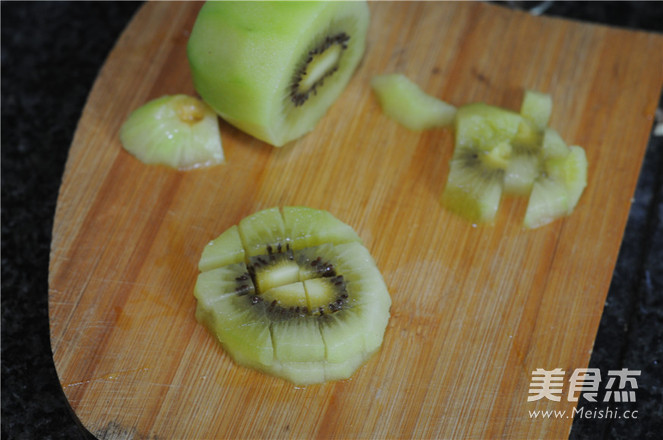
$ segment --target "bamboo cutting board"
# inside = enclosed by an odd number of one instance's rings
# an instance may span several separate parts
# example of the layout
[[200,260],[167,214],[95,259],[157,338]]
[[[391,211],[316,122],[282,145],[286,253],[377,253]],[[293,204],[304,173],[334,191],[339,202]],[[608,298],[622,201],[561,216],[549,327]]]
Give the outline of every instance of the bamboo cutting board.
[[[663,37],[529,15],[481,3],[371,3],[372,20],[366,57],[345,92],[311,134],[280,150],[270,147],[220,122],[227,164],[186,173],[140,163],[121,148],[117,131],[130,111],[163,94],[194,93],[185,56],[186,41],[200,4],[153,2],[140,10],[112,51],[90,95],[72,145],[59,196],[54,225],[50,267],[49,308],[53,356],[64,392],[83,425],[101,439],[130,438],[196,439],[213,438],[566,438],[573,419],[533,419],[528,410],[572,410],[569,400],[526,402],[533,369],[565,369],[567,380],[574,369],[587,366],[663,81]],[[393,298],[392,314],[382,349],[348,381],[302,387],[236,366],[194,318],[195,302],[192,292],[203,245],[248,214],[276,205],[304,205],[327,210],[356,229],[375,258]],[[585,146],[590,166],[588,188],[572,216],[536,230],[522,229],[525,200],[505,199],[495,226],[476,227],[445,212],[439,203],[453,146],[450,130],[411,132],[383,116],[368,84],[373,74],[403,72],[430,93],[455,105],[479,101],[518,110],[524,88],[551,93],[554,105],[551,123],[568,142]]]

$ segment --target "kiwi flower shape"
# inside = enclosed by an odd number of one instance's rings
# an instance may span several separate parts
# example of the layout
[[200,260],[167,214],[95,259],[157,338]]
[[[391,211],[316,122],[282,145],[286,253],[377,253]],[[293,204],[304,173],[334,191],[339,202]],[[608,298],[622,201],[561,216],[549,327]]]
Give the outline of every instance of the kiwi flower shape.
[[196,318],[214,334],[227,352],[237,363],[302,385],[349,378],[381,345],[388,320],[391,300],[383,279],[372,257],[352,228],[325,211],[304,207],[268,208],[243,219],[204,247],[199,264],[200,273],[194,291],[197,301]]
[[561,217],[571,214],[578,202],[587,184],[587,159],[583,148],[575,145],[567,146],[558,133],[547,125],[551,115],[552,101],[550,95],[526,89],[519,113],[482,103],[467,104],[458,109],[455,116],[455,145],[446,185],[442,197],[442,204],[451,211],[476,223],[494,222],[503,194],[529,197],[523,225],[530,229],[545,225]]

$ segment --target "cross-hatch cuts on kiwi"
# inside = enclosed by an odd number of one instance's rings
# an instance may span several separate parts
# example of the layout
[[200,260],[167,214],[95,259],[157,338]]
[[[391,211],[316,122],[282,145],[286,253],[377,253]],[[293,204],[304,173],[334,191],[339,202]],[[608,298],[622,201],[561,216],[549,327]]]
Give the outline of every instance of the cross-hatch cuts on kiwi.
[[325,211],[304,207],[286,207],[265,209],[247,217],[212,241],[204,250],[199,265],[201,271],[194,292],[198,302],[196,318],[210,329],[237,363],[302,384],[307,384],[347,378],[380,347],[389,316],[390,298],[381,275],[368,251],[352,228]]
[[[277,243],[275,251],[270,244],[266,247],[267,255],[250,257],[246,273],[236,278],[238,285],[236,292],[240,296],[251,294],[248,299],[251,305],[265,307],[265,311],[271,318],[280,319],[302,316],[319,316],[340,311],[347,302],[348,294],[343,276],[337,273],[333,264],[318,256],[313,259],[297,257],[288,244]],[[256,288],[252,293],[247,284],[250,278]],[[303,282],[317,279],[318,283]],[[270,295],[276,289],[278,293]],[[312,287],[307,289],[307,284]]]

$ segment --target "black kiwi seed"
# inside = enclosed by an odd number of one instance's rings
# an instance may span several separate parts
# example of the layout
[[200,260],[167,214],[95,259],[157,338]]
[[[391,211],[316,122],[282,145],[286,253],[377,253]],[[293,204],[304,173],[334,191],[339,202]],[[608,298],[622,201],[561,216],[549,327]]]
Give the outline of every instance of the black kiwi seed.
[[242,284],[238,286],[235,291],[238,296],[243,296],[248,294],[251,290],[250,286],[249,286],[245,284]]
[[328,263],[322,268],[322,276],[325,277],[332,277],[336,276],[336,273],[334,268],[332,264]]
[[305,60],[295,74],[294,79],[290,87],[290,98],[293,104],[297,107],[303,105],[307,100],[310,94],[317,95],[317,88],[322,86],[324,79],[331,75],[339,69],[337,64],[330,69],[315,83],[307,91],[300,91],[300,84],[302,79],[306,73],[308,65],[313,61],[314,56],[322,53],[333,45],[338,44],[342,50],[348,49],[347,42],[351,39],[344,31],[334,36],[327,36],[321,45],[309,51]]

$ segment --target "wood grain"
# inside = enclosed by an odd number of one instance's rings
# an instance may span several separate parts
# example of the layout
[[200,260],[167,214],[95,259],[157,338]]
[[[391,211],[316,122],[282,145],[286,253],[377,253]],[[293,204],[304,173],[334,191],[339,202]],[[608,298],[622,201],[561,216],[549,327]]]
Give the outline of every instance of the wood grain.
[[[185,56],[186,41],[200,4],[150,1],[139,12],[113,49],[90,95],[73,141],[62,184],[54,223],[49,282],[49,310],[53,356],[64,392],[82,423],[101,439],[130,438],[558,438],[567,436],[572,419],[531,419],[529,409],[572,409],[574,402],[527,401],[531,372],[537,368],[573,370],[587,365],[621,240],[663,80],[663,40],[661,36],[528,15],[481,3],[395,2],[371,3],[372,20],[366,57],[345,92],[312,133],[283,149],[274,149],[220,121],[227,165],[185,173],[140,163],[121,148],[117,131],[130,111],[152,98],[173,93],[194,93]],[[248,214],[276,205],[305,205],[328,210],[355,228],[377,261],[393,298],[392,315],[382,350],[348,381],[301,387],[236,366],[194,318],[195,301],[192,294],[200,253],[207,242]],[[373,74],[403,72],[429,92],[455,105],[481,101],[517,110],[525,88],[551,93],[554,105],[551,123],[568,142],[585,146],[590,166],[588,187],[573,215],[532,232],[521,227],[525,201],[505,199],[495,226],[477,228],[449,214],[438,204],[453,146],[449,130],[412,133],[383,116],[368,84]]]

